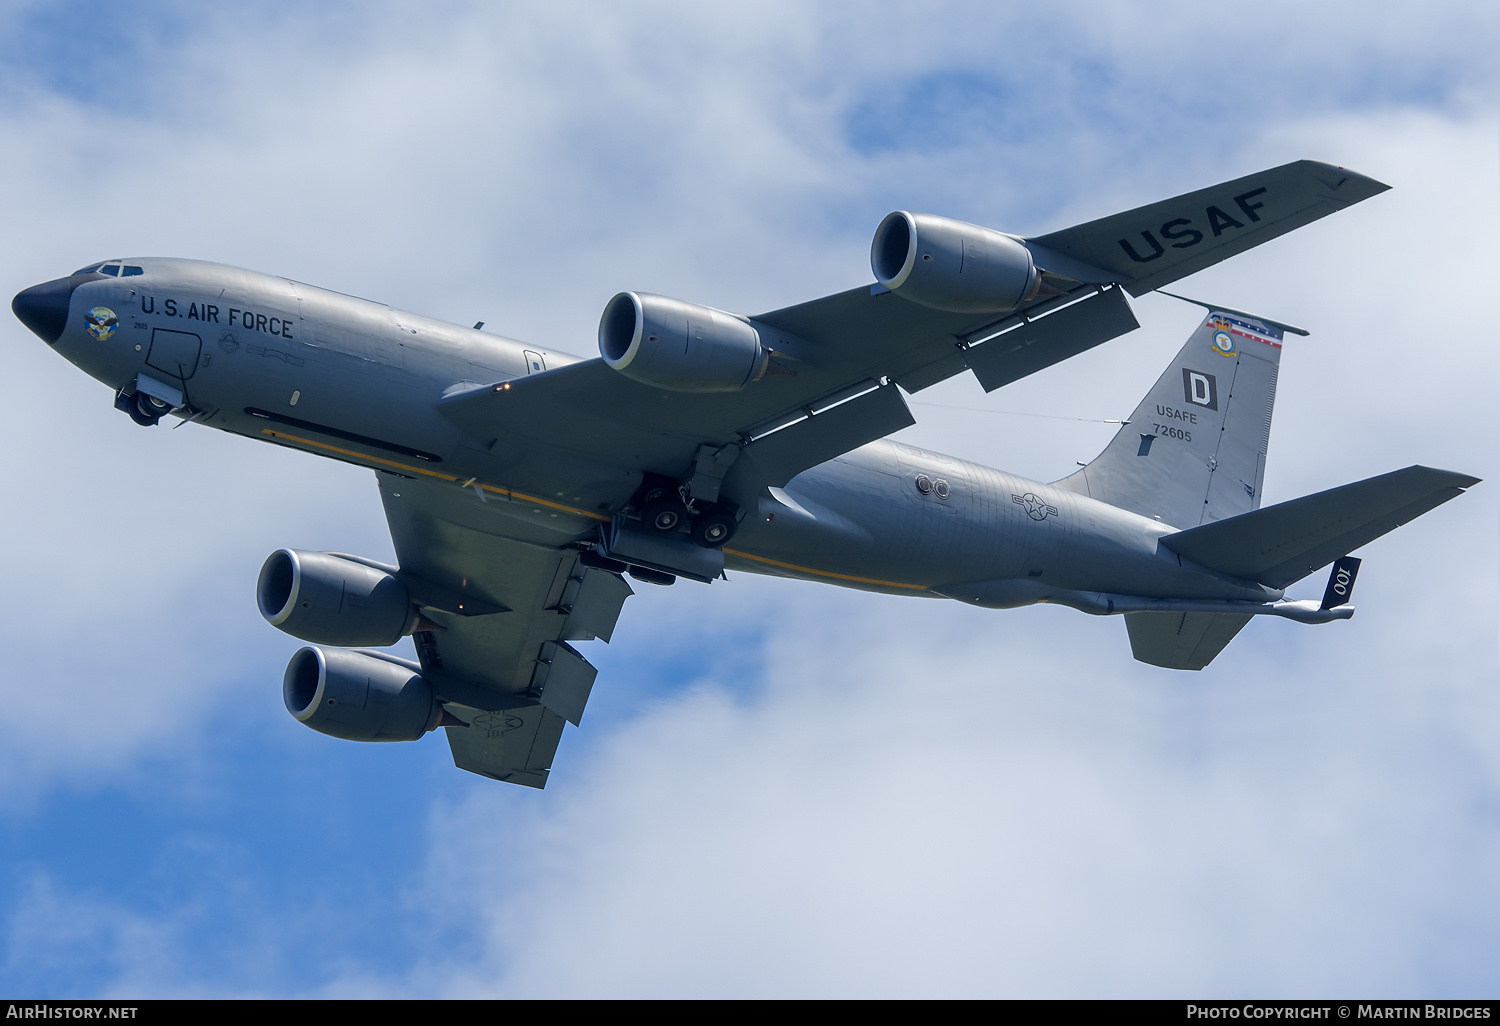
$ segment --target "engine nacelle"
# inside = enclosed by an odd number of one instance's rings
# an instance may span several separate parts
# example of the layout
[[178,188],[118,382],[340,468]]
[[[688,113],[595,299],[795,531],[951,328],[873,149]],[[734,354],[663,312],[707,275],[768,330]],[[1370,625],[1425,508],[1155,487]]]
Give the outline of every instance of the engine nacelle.
[[280,549],[264,562],[257,584],[257,601],[261,614],[273,626],[301,640],[333,646],[380,647],[393,644],[413,628],[417,615],[403,582],[387,572],[328,553]]
[[642,383],[682,392],[733,392],[764,375],[770,356],[753,326],[731,315],[693,304],[654,295],[628,292],[616,295],[606,306],[599,326],[599,349],[608,366]]
[[952,312],[1006,312],[1037,295],[1043,280],[1027,248],[1013,238],[984,227],[937,216],[899,211],[889,214],[878,227],[871,246],[871,265],[878,282],[885,288],[921,305]]
[[436,727],[443,712],[429,685],[418,671],[365,653],[332,649],[304,648],[295,653],[286,670],[283,685],[284,702],[289,712],[302,723],[324,734],[354,741],[408,741],[417,739]]

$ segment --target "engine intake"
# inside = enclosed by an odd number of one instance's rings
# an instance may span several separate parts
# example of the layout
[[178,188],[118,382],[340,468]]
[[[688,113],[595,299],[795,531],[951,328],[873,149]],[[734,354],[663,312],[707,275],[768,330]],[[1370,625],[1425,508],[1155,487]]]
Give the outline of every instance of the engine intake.
[[333,646],[376,647],[392,645],[414,627],[417,615],[404,584],[392,574],[330,553],[282,549],[273,553],[263,564],[257,584],[257,601],[260,612],[270,624],[300,640]]
[[1042,277],[1026,247],[1011,237],[980,226],[938,216],[897,211],[888,215],[878,226],[871,246],[871,265],[878,282],[887,289],[924,306],[952,312],[1006,312],[1037,296],[1042,286]]
[[599,327],[599,348],[604,361],[615,370],[645,384],[682,392],[733,392],[764,375],[770,356],[753,325],[723,312],[669,298],[647,294],[628,292],[616,295],[605,307]]
[[285,706],[297,720],[324,734],[352,741],[414,741],[436,727],[443,712],[426,680],[419,673],[403,665],[360,652],[308,647],[295,652],[284,675],[283,692]]

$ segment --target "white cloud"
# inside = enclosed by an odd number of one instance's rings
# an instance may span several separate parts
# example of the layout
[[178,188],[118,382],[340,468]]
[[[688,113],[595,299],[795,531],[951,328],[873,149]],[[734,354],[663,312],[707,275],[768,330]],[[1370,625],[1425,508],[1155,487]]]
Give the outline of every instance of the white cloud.
[[1500,771],[1476,722],[1494,722],[1494,672],[1471,676],[1490,651],[1460,633],[1454,665],[1435,667],[1400,644],[1326,635],[1299,647],[1284,645],[1295,625],[1258,623],[1203,675],[1166,674],[1129,662],[1123,625],[1046,608],[999,615],[942,604],[805,592],[769,581],[751,588],[777,601],[763,689],[738,701],[707,672],[699,686],[643,716],[554,780],[546,806],[479,789],[447,813],[435,834],[434,889],[446,893],[482,865],[496,874],[493,887],[453,894],[445,913],[479,918],[487,943],[476,965],[451,986],[458,993],[546,995],[1133,995],[1481,991],[1489,971],[1473,964],[1449,980],[1430,963],[1433,937],[1447,935],[1460,953],[1492,943],[1496,891],[1489,872],[1500,830],[1474,807],[1492,803]]
[[[12,66],[0,115],[8,238],[0,269],[12,291],[102,256],[153,252],[241,263],[587,354],[599,307],[618,288],[644,288],[753,311],[864,282],[867,233],[892,206],[924,207],[1037,232],[1305,155],[1344,163],[1398,186],[1392,193],[1199,275],[1182,289],[1313,328],[1286,351],[1268,481],[1275,500],[1423,461],[1492,480],[1368,550],[1356,619],[1322,628],[1256,622],[1201,676],[1166,673],[1132,663],[1122,624],[1051,608],[998,613],[765,580],[647,592],[630,602],[583,731],[570,731],[554,783],[539,796],[457,777],[431,822],[433,931],[473,930],[482,942],[472,962],[427,958],[406,984],[419,992],[577,994],[1013,994],[1455,992],[1493,989],[1495,812],[1496,513],[1490,312],[1497,151],[1484,71],[1469,67],[1494,39],[1494,17],[1461,5],[1370,20],[1359,7],[1252,6],[1145,19],[1133,5],[1096,4],[1057,29],[1035,26],[1036,12],[843,8],[451,8],[420,24],[407,6],[345,9],[318,20],[260,10],[194,23],[184,44],[146,43],[135,83],[147,102],[92,105],[50,93]],[[10,324],[12,502],[2,509],[6,674],[0,682],[0,798],[12,805],[113,779],[186,789],[218,723],[279,737],[279,671],[291,645],[258,622],[249,593],[261,557],[279,544],[389,552],[367,474],[196,430],[140,432],[108,407],[108,395]],[[1197,318],[1190,308],[1147,297],[1142,332],[987,398],[965,379],[922,394],[931,402],[1100,417],[1127,414]],[[134,990],[285,989],[272,921],[239,966],[191,961],[205,929],[189,909],[127,964],[98,945],[172,913],[122,896],[86,936],[49,935],[43,950],[76,953]],[[911,437],[941,450],[1047,479],[1098,452],[1108,427],[922,409]],[[933,143],[862,150],[849,122],[859,105],[894,121],[927,78],[994,74],[999,97]],[[92,902],[48,881],[11,922],[20,939],[67,902]],[[329,987],[360,992],[377,984],[333,953]],[[633,710],[610,704],[609,690],[653,697]]]

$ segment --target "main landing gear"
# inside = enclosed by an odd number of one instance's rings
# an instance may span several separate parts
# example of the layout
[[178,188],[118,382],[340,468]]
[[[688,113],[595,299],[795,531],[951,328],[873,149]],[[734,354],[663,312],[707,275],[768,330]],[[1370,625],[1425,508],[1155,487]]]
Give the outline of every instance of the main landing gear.
[[737,525],[735,514],[730,510],[717,506],[697,516],[692,525],[692,535],[695,542],[705,548],[720,548],[730,540]]
[[725,557],[720,550],[733,536],[742,512],[732,503],[721,496],[711,503],[701,498],[694,501],[687,485],[657,475],[649,475],[619,515],[601,529],[596,543],[580,542],[580,562],[586,567],[621,575],[628,574],[636,580],[657,585],[670,585],[682,576],[705,583],[723,575]]
[[687,527],[695,543],[704,548],[720,548],[732,538],[738,523],[738,507],[722,497],[712,505],[695,506],[683,496],[684,489],[670,480],[648,478],[630,505],[637,510],[642,525],[652,531],[669,534]]

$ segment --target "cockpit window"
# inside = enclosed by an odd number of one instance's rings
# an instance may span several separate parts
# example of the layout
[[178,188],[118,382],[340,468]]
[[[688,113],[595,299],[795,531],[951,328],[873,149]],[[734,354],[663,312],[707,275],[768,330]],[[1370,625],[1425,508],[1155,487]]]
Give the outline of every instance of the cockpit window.
[[135,265],[122,265],[115,263],[107,263],[90,265],[73,272],[74,275],[79,275],[93,273],[101,273],[112,276],[123,277],[143,275],[144,271],[143,267]]

